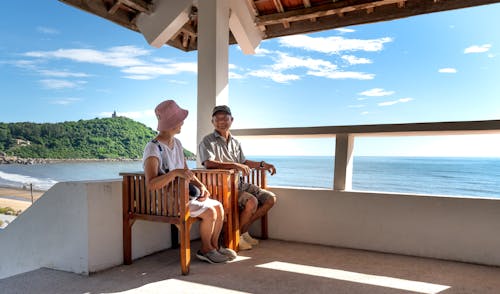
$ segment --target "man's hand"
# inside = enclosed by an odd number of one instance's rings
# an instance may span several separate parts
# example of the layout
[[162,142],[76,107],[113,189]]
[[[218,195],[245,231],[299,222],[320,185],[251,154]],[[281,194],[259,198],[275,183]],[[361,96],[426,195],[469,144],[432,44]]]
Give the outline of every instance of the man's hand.
[[267,171],[272,175],[274,175],[276,173],[276,169],[274,165],[272,164],[268,164],[270,163],[263,162],[263,168]]
[[236,163],[234,163],[238,171],[242,172],[243,176],[245,176],[249,175],[251,170],[250,171],[250,167],[244,164]]

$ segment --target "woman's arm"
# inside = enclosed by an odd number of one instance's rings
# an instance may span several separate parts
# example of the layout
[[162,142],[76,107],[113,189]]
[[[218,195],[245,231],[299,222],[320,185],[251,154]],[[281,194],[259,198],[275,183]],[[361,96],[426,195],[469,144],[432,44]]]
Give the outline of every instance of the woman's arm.
[[153,156],[152,156],[147,158],[144,165],[144,169],[146,181],[146,187],[150,190],[155,190],[163,187],[165,183],[172,181],[176,176],[189,179],[193,176],[188,174],[183,170],[179,169],[173,170],[167,173],[162,175],[158,175],[159,159]]
[[192,183],[200,189],[201,193],[201,197],[206,197],[210,196],[210,194],[208,190],[204,184],[193,174],[191,170],[188,168],[186,159],[184,159],[184,164],[185,170],[189,172],[191,175],[191,180],[190,182]]

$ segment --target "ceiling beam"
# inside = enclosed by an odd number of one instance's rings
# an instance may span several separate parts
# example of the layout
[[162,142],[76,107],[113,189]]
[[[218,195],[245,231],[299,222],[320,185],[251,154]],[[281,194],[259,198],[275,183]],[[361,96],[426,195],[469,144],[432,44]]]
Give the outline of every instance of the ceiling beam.
[[263,35],[261,31],[255,26],[253,13],[249,10],[245,2],[247,0],[230,0],[230,5],[231,13],[229,19],[229,27],[234,37],[238,43],[244,54],[255,54],[255,50],[263,39]]
[[59,1],[77,8],[87,12],[89,12],[122,26],[130,29],[135,31],[139,31],[135,24],[131,22],[132,16],[124,11],[119,9],[113,14],[108,13],[108,8],[104,5],[102,1],[88,0],[59,0]]
[[400,2],[406,0],[381,0],[377,1],[369,0],[356,0],[352,1],[336,3],[331,3],[319,6],[289,11],[281,13],[271,14],[258,17],[256,22],[260,25],[271,25],[284,22],[285,21],[291,22],[309,19],[312,18],[344,13],[360,9],[364,9],[378,5],[385,5]]
[[[312,23],[308,20],[303,20],[291,22],[291,26],[288,30],[282,27],[281,22],[274,21],[272,25],[267,25],[265,39],[298,34],[308,33],[355,25],[371,23],[391,20],[429,13],[477,6],[496,3],[500,2],[499,0],[448,0],[435,2],[435,0],[424,0],[420,1],[406,1],[404,7],[397,3],[389,5],[378,6],[374,8],[373,12],[368,14],[365,10],[355,10],[348,13],[338,14],[333,14],[322,17],[318,17],[316,21]],[[274,17],[262,16],[256,19],[257,25],[262,25],[262,21],[266,22],[275,17],[275,15],[271,15]],[[311,15],[311,11],[303,12]],[[288,17],[293,17],[289,13]],[[292,12],[297,13],[297,11]]]
[[191,11],[192,1],[188,0],[162,0],[157,2],[154,12],[148,15],[142,12],[137,19],[136,24],[140,31],[144,36],[150,45],[159,48],[165,44],[169,40],[189,21],[189,15]]

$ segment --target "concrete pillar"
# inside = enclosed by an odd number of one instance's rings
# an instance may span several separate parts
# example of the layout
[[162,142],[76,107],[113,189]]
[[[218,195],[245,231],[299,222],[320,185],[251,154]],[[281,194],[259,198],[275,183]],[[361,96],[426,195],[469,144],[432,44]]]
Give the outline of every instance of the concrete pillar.
[[204,0],[198,2],[198,40],[197,44],[198,48],[198,90],[197,123],[197,146],[205,135],[213,131],[212,125],[210,122],[212,109],[215,105],[228,104],[228,55],[229,33],[229,4],[228,0]]
[[354,137],[349,134],[337,134],[336,137],[335,161],[334,176],[334,190],[338,191],[349,190],[353,189],[352,188],[353,152],[354,142]]

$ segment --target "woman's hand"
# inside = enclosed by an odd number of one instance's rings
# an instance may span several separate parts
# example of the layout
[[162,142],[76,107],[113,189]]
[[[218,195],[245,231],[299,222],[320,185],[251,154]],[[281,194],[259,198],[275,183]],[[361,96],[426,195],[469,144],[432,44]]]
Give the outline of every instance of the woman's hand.
[[200,190],[201,192],[201,196],[196,199],[199,201],[204,201],[208,198],[210,197],[210,193],[206,187],[207,186],[203,185]]
[[188,169],[176,169],[171,172],[174,172],[176,176],[190,180],[192,180],[194,177],[194,175],[192,171]]

